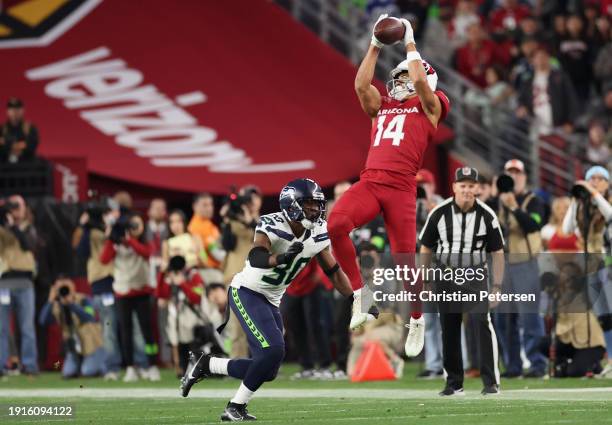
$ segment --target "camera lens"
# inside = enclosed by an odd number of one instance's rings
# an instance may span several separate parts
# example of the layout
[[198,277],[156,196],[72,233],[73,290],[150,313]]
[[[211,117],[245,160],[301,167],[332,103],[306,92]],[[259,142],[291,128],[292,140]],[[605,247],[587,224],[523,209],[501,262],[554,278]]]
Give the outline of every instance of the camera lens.
[[505,174],[501,174],[497,179],[496,184],[497,188],[500,193],[505,193],[512,192],[514,189],[514,179],[509,175]]

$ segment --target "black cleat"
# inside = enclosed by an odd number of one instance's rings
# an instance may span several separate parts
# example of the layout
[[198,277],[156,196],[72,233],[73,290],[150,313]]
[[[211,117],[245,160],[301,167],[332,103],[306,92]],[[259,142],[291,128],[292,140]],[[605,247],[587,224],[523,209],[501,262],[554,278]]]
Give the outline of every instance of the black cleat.
[[447,386],[442,391],[437,394],[440,396],[465,396],[465,392],[464,392],[463,388],[455,389],[451,387]]
[[498,385],[494,384],[487,386],[485,386],[481,392],[481,395],[485,396],[496,395],[500,394],[500,390]]
[[198,358],[193,352],[189,352],[189,364],[184,376],[181,378],[180,389],[182,397],[187,397],[191,388],[194,384],[211,375],[209,366],[210,360],[210,355],[202,353]]
[[221,416],[221,421],[252,421],[256,420],[256,417],[248,412],[246,404],[240,404],[229,402],[226,407],[223,414]]

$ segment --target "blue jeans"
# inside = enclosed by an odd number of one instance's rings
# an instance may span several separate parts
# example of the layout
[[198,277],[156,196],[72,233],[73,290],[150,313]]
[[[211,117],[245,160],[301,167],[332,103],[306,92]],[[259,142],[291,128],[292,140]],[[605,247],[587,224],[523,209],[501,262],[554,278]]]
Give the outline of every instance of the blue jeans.
[[[517,375],[522,373],[521,346],[524,350],[525,354],[531,365],[529,370],[540,373],[546,373],[547,359],[540,350],[541,343],[545,334],[543,320],[536,308],[532,308],[524,303],[518,303],[518,313],[496,313],[494,321],[497,329],[498,340],[502,350],[502,354],[507,373]],[[514,264],[508,264],[504,279],[503,293],[528,294],[535,294],[537,304],[539,304],[540,294],[539,270],[536,259],[525,262]],[[520,331],[522,329],[522,342]]]
[[21,342],[21,363],[26,373],[38,373],[36,336],[35,331],[35,299],[33,286],[26,288],[17,288],[7,289],[10,293],[10,302],[8,305],[0,304],[0,368],[5,368],[9,355],[9,319],[11,310],[15,311],[16,317],[16,322],[20,332]]
[[83,357],[71,352],[67,353],[64,359],[64,364],[62,370],[62,377],[72,377],[81,376],[88,377],[100,375],[104,375],[107,371],[106,366],[106,351],[101,347],[90,355]]
[[443,370],[442,347],[441,327],[438,312],[435,313],[424,313],[425,323],[425,369],[429,371],[436,372]]
[[[116,372],[121,369],[122,359],[119,336],[119,328],[117,319],[116,306],[114,298],[111,305],[104,305],[103,298],[108,295],[94,295],[92,302],[94,308],[98,313],[103,332],[104,349],[106,353],[106,370],[110,372]],[[134,329],[134,360],[135,364],[142,368],[148,367],[148,362],[144,350],[144,339],[137,320],[135,320]]]

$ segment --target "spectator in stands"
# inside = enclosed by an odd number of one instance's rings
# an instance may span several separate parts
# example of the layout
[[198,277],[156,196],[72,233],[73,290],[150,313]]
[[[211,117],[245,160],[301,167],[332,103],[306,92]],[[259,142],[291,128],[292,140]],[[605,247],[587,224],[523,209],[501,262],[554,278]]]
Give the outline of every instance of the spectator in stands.
[[479,184],[479,188],[477,196],[480,201],[487,203],[493,197],[492,190],[493,189],[492,184],[492,179],[479,173],[479,178],[478,182]]
[[528,38],[538,40],[543,40],[545,37],[543,33],[542,28],[539,21],[533,16],[527,16],[521,20],[519,26],[519,30],[517,35],[516,40],[519,44],[524,40]]
[[60,276],[50,290],[48,301],[43,308],[39,316],[39,321],[44,327],[54,323],[59,324],[62,336],[64,353],[64,363],[62,369],[63,378],[71,378],[80,376],[89,377],[106,374],[105,351],[103,347],[102,331],[95,319],[95,310],[86,295],[76,292],[74,284],[70,279]]
[[[241,271],[246,261],[254,239],[255,229],[259,221],[260,212],[262,201],[260,190],[255,186],[246,186],[241,188],[236,199],[231,199],[221,208],[220,213],[222,220],[222,242],[223,248],[227,254],[223,266],[223,282],[228,287],[235,274]],[[248,356],[248,345],[246,335],[235,314],[231,314],[227,329],[231,342],[231,358],[240,358]]]
[[482,28],[479,23],[473,23],[467,27],[468,42],[457,50],[455,56],[455,67],[461,74],[481,87],[486,87],[485,71],[487,67],[496,63],[504,63],[494,42],[486,38]]
[[590,308],[584,289],[585,281],[581,278],[585,275],[576,263],[566,263],[560,267],[557,296],[557,316],[555,328],[556,340],[556,346],[555,377],[581,377],[587,375],[591,376],[601,372],[601,361],[604,356],[606,344],[601,326]]
[[551,209],[551,213],[549,221],[546,225],[542,227],[541,232],[542,241],[544,249],[550,252],[576,252],[578,249],[578,239],[576,233],[565,234],[562,228],[562,224],[570,204],[570,197],[558,197],[553,200]]
[[144,223],[141,217],[133,213],[128,213],[123,216],[107,231],[108,235],[101,254],[100,259],[103,264],[108,264],[114,260],[114,278],[113,287],[116,297],[118,320],[120,326],[124,362],[127,367],[123,382],[133,382],[139,380],[134,367],[134,350],[133,337],[134,333],[133,314],[136,313],[145,342],[145,349],[149,362],[149,367],[141,374],[146,378],[152,381],[160,381],[159,370],[155,364],[158,348],[153,337],[153,330],[151,324],[151,294],[154,290],[149,284],[148,258],[150,254],[149,246],[144,242]]
[[173,256],[169,261],[167,271],[159,282],[156,293],[160,307],[168,307],[169,311],[166,331],[173,350],[173,359],[177,376],[182,376],[185,372],[188,362],[190,350],[195,350],[199,347],[194,347],[194,328],[204,325],[203,315],[200,309],[201,298],[204,292],[204,284],[196,269],[188,267],[183,256]]
[[573,121],[577,115],[577,104],[575,92],[571,82],[567,76],[562,70],[552,68],[549,54],[544,48],[540,48],[534,53],[533,60],[534,74],[524,81],[519,89],[517,114],[518,118],[534,117],[532,130],[539,135],[546,135],[551,133],[555,127],[562,127],[566,133],[571,133],[573,129]]
[[485,73],[486,86],[484,93],[474,90],[469,90],[465,96],[465,102],[469,105],[478,109],[482,117],[482,123],[486,126],[494,130],[501,118],[498,116],[496,107],[511,108],[514,102],[512,87],[504,80],[502,67],[495,65],[486,68]]
[[[333,379],[334,375],[330,369],[332,361],[331,349],[328,332],[323,329],[324,322],[321,313],[321,295],[324,290],[322,280],[322,272],[317,263],[311,261],[292,283],[283,298],[281,309],[285,314],[288,324],[289,336],[292,340],[298,356],[301,370],[293,375],[291,379]],[[319,367],[318,371],[315,367],[316,363]],[[312,358],[315,352],[317,357]],[[314,346],[310,341],[315,341]]]
[[587,29],[587,37],[591,46],[596,54],[607,44],[612,40],[612,28],[609,16],[596,16],[594,23],[589,22]]
[[171,212],[169,216],[169,235],[168,239],[162,242],[162,263],[161,270],[166,271],[171,258],[175,256],[180,256],[184,258],[189,269],[202,267],[206,258],[202,244],[201,239],[187,231],[185,214],[180,210],[176,209]]
[[[201,193],[195,197],[193,204],[193,216],[189,224],[188,229],[191,234],[200,238],[203,245],[203,253],[205,257],[203,261],[204,267],[211,269],[220,269],[222,263],[226,255],[221,246],[221,236],[218,227],[213,223],[212,219],[214,215],[214,204],[212,196],[207,193]],[[221,273],[215,273],[212,277],[206,278],[205,276],[205,281],[221,281],[222,277]]]
[[587,113],[587,118],[589,122],[598,121],[604,128],[608,132],[612,127],[612,80],[610,80],[603,85],[603,95],[601,101],[597,101],[590,109]]
[[105,233],[108,208],[105,204],[92,202],[81,216],[79,222],[79,227],[75,232],[76,251],[79,256],[87,261],[87,279],[91,286],[92,304],[99,316],[102,327],[104,348],[106,355],[104,360],[106,373],[105,380],[117,380],[122,360],[119,339],[119,331],[115,306],[115,299],[112,288],[114,268],[112,262],[104,265],[100,259],[106,237]]
[[592,71],[591,60],[592,52],[588,42],[584,33],[584,26],[581,16],[573,14],[569,16],[566,21],[567,29],[567,35],[560,42],[557,49],[559,53],[559,59],[562,65],[563,69],[567,74],[573,84],[575,91],[580,102],[584,104],[589,99],[592,77]]
[[[543,223],[544,207],[543,201],[527,188],[527,176],[524,163],[516,158],[506,162],[504,169],[505,173],[512,177],[514,188],[500,193],[494,203],[505,238],[508,262],[503,285],[503,292],[518,294],[534,294],[539,304],[539,277],[538,256],[541,250],[541,241],[540,230]],[[510,378],[521,376],[523,372],[521,354],[522,347],[530,363],[530,368],[523,376],[528,377],[543,377],[546,372],[546,359],[540,351],[540,346],[544,333],[544,324],[538,313],[534,313],[526,303],[519,303],[517,307],[518,313],[497,313],[495,319],[506,370],[504,376]]]
[[518,2],[518,0],[502,0],[502,6],[492,11],[489,18],[489,28],[492,33],[502,34],[508,32],[514,32],[518,27],[521,21],[530,15],[530,11],[527,6]]
[[588,142],[586,154],[586,159],[593,165],[600,165],[607,166],[607,165],[611,158],[610,149],[606,142],[606,133],[602,124],[597,121],[595,121],[590,124],[588,135]]
[[[596,57],[593,67],[594,76],[602,83],[604,83],[607,81],[612,81],[612,41],[609,42],[600,48]],[[612,28],[608,31],[612,34]]]
[[456,48],[467,42],[468,38],[468,28],[474,24],[480,24],[481,20],[477,13],[475,2],[470,0],[458,0],[449,30],[453,44]]
[[11,312],[15,312],[21,340],[21,363],[25,373],[29,375],[38,374],[37,351],[35,329],[35,300],[33,284],[33,279],[36,268],[35,258],[28,237],[20,227],[25,218],[26,209],[25,202],[20,195],[10,197],[7,201],[0,201],[0,369],[0,375],[4,374],[6,365],[9,355],[9,328]]
[[525,80],[532,78],[533,70],[532,61],[533,55],[537,50],[539,46],[539,43],[537,39],[530,37],[524,37],[520,43],[520,55],[511,71],[510,78],[510,82],[515,90],[519,89]]
[[34,160],[39,140],[38,130],[31,122],[24,120],[24,104],[20,99],[14,98],[10,98],[7,104],[7,120],[0,130],[0,163],[15,163],[26,162]]

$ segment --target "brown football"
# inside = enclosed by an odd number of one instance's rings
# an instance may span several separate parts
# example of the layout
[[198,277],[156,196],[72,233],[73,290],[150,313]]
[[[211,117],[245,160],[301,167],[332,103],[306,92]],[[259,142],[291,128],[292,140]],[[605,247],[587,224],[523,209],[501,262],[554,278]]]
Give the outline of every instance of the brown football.
[[382,43],[388,45],[394,44],[399,41],[404,37],[405,29],[404,25],[398,18],[392,17],[388,17],[383,19],[375,26],[374,30],[374,34],[377,39]]

